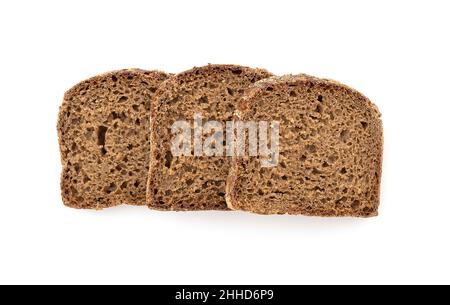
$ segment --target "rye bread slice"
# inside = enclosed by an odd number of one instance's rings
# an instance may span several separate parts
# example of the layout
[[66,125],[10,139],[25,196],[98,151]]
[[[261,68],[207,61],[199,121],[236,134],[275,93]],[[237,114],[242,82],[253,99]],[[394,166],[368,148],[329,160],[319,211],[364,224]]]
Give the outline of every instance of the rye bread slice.
[[149,136],[151,99],[159,84],[167,78],[167,74],[157,71],[147,71],[135,69],[116,71],[93,77],[76,85],[65,93],[64,100],[61,106],[57,124],[62,164],[61,187],[63,201],[66,206],[77,208],[99,209],[122,204],[144,205],[150,146]]
[[350,216],[363,217],[376,216],[379,202],[382,155],[382,124],[379,111],[367,98],[355,90],[334,81],[301,75],[295,76],[276,77],[258,82],[243,98],[236,112],[236,118],[240,120],[255,120],[276,121],[280,122],[279,155],[278,165],[273,167],[262,167],[259,158],[254,157],[234,158],[227,183],[227,202],[230,209],[243,210],[261,214],[299,214],[315,216]]
[[155,94],[154,103],[151,112],[151,136],[152,148],[150,160],[150,169],[147,192],[147,198],[149,207],[160,210],[226,210],[225,192],[226,180],[229,170],[231,159],[225,156],[174,156],[170,147],[175,136],[171,131],[172,124],[177,121],[184,120],[193,124],[193,116],[197,113],[201,113],[203,122],[214,120],[223,123],[232,119],[236,103],[251,84],[272,75],[264,70],[232,65],[209,65],[202,67],[197,67],[179,74],[164,82]]

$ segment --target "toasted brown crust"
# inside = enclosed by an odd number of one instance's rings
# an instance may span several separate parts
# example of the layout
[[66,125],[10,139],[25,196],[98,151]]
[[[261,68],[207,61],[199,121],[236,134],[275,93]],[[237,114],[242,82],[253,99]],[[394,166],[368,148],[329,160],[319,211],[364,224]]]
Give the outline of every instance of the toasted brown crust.
[[232,65],[209,65],[202,67],[197,67],[179,74],[167,80],[160,86],[153,99],[154,105],[151,112],[151,136],[152,146],[147,194],[147,201],[150,208],[161,210],[227,210],[225,199],[225,187],[230,161],[228,157],[173,157],[170,151],[170,142],[171,136],[168,130],[174,121],[181,119],[192,121],[193,113],[202,112],[205,121],[213,119],[220,122],[224,122],[231,119],[237,101],[250,84],[272,75],[265,70]]
[[[273,178],[269,181],[263,180],[275,186],[266,189],[261,184],[253,188],[259,188],[260,196],[244,191],[250,188],[254,173],[248,170],[257,161],[246,158],[234,158],[227,180],[226,196],[228,207],[237,210],[243,210],[261,214],[299,214],[313,216],[346,216],[369,217],[378,215],[383,144],[381,115],[377,107],[364,96],[355,90],[332,80],[320,79],[306,75],[290,76],[274,77],[257,82],[242,98],[235,113],[236,118],[243,120],[250,118],[261,117],[267,120],[287,116],[285,129],[281,128],[280,145],[282,150],[280,162],[297,165],[294,170],[277,168],[273,169],[259,169],[255,171],[268,177],[279,177],[283,174],[283,181]],[[288,128],[302,128],[299,123],[289,123],[289,118],[294,118],[288,112],[299,111],[301,117],[310,115],[316,104],[321,113],[315,113],[312,122],[320,122],[315,127],[313,123],[310,130],[321,128],[321,134],[316,135],[315,142],[310,140],[311,134],[305,133],[301,141],[290,146],[293,150],[293,154],[283,151],[283,142],[286,138]],[[285,103],[284,99],[288,100],[289,108],[284,111],[274,109],[271,115],[258,113],[259,108],[275,107],[281,102]],[[304,148],[311,143],[317,144],[317,150],[307,155],[310,160],[307,166],[298,162],[296,155],[306,158]],[[340,151],[338,162],[334,164],[325,158],[330,151]],[[346,130],[347,147],[335,140],[342,128]],[[328,115],[341,107],[348,113],[342,113],[340,118],[332,118]],[[356,176],[359,182],[352,183],[345,180]],[[345,154],[352,149],[356,153],[351,156]],[[338,120],[340,125],[333,126],[332,120]],[[320,102],[311,99],[315,96],[320,96]],[[283,152],[291,157],[283,159]],[[357,120],[361,120],[362,130]],[[322,163],[328,167],[321,169]]]
[[157,71],[148,71],[137,69],[130,69],[110,72],[90,78],[77,84],[66,92],[59,113],[57,127],[58,132],[62,166],[61,181],[61,191],[64,204],[69,207],[78,208],[100,209],[121,204],[128,204],[141,205],[145,204],[145,195],[148,158],[150,143],[148,138],[149,122],[150,100],[160,83],[170,76],[165,73]]

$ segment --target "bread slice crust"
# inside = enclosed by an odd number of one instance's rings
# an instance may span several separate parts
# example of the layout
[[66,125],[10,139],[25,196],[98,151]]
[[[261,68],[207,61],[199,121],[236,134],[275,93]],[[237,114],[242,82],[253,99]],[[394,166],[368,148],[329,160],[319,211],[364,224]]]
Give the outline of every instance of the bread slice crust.
[[81,82],[66,92],[59,112],[57,126],[62,165],[61,182],[61,194],[65,205],[73,208],[100,209],[123,204],[144,205],[150,144],[149,136],[151,99],[159,84],[170,76],[166,73],[158,71],[147,71],[139,69],[126,69],[102,74]]
[[259,160],[253,157],[233,158],[227,182],[226,195],[227,204],[230,209],[247,211],[259,214],[284,214],[316,216],[337,216],[368,217],[377,216],[380,197],[380,186],[382,167],[383,135],[381,115],[377,107],[362,94],[347,86],[332,80],[318,78],[306,75],[290,75],[279,77],[273,77],[257,82],[242,98],[235,113],[235,119],[244,120],[276,120],[280,122],[280,153],[279,164],[272,168],[261,168]]
[[201,113],[204,122],[214,120],[223,123],[232,119],[236,103],[250,85],[273,74],[261,69],[256,69],[234,65],[211,65],[197,67],[179,74],[165,81],[159,88],[155,95],[151,112],[151,134],[152,148],[150,156],[150,166],[147,193],[147,200],[149,207],[153,209],[169,211],[216,210],[228,210],[225,198],[225,187],[231,159],[225,156],[173,156],[171,150],[171,144],[173,137],[171,133],[171,126],[176,121],[183,120],[191,122],[195,113]]

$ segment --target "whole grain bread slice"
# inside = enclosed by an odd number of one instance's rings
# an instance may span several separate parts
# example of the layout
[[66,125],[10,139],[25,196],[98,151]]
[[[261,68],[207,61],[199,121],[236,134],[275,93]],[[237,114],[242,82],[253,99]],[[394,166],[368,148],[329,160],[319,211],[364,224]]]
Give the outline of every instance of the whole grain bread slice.
[[363,217],[376,216],[379,202],[382,155],[382,124],[379,111],[367,98],[355,90],[334,81],[302,75],[294,76],[275,77],[260,81],[253,86],[242,99],[237,108],[236,119],[247,120],[277,121],[280,125],[279,156],[277,165],[273,167],[262,167],[260,158],[252,157],[234,158],[228,178],[226,195],[228,206],[232,209],[248,211],[261,214],[299,214],[315,216],[352,216]]
[[[154,104],[151,110],[151,135],[152,149],[150,159],[150,168],[147,192],[148,207],[161,210],[226,210],[225,191],[226,180],[231,160],[225,156],[196,156],[194,151],[190,149],[192,156],[174,156],[171,148],[175,136],[172,132],[171,127],[176,121],[185,121],[193,127],[193,118],[195,114],[201,114],[203,122],[214,120],[220,123],[224,123],[231,120],[237,102],[249,85],[272,75],[264,70],[232,65],[210,65],[202,67],[197,67],[179,74],[164,82],[155,94]],[[201,134],[203,141],[206,135]]]
[[61,186],[62,198],[65,205],[74,208],[100,209],[121,204],[145,205],[145,197],[150,145],[149,135],[151,99],[161,82],[168,78],[167,74],[157,71],[148,71],[133,69],[110,72],[94,77],[78,84],[66,92],[60,110],[57,124],[62,164]]

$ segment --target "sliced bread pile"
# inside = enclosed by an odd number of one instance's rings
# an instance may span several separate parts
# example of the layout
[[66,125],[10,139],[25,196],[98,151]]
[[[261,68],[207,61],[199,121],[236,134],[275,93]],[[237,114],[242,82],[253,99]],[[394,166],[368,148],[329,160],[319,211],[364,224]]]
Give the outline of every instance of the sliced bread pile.
[[[126,70],[107,73],[80,83],[66,93],[59,113],[58,128],[62,163],[61,190],[64,204],[71,207],[100,209],[121,204],[146,205],[153,209],[178,211],[199,210],[240,210],[263,214],[298,214],[318,216],[350,216],[365,217],[377,215],[380,187],[382,150],[382,127],[379,110],[365,97],[351,88],[333,81],[303,75],[276,77],[265,70],[232,65],[210,65],[171,75],[158,71]],[[196,138],[203,144],[214,130],[203,127],[198,135],[194,126],[208,122],[223,125],[235,121],[277,122],[279,126],[279,155],[273,167],[263,167],[260,156],[227,156],[226,152],[211,154],[197,151]],[[192,143],[181,155],[174,152],[174,130],[179,122],[192,129],[192,133],[181,134],[182,143]]]

